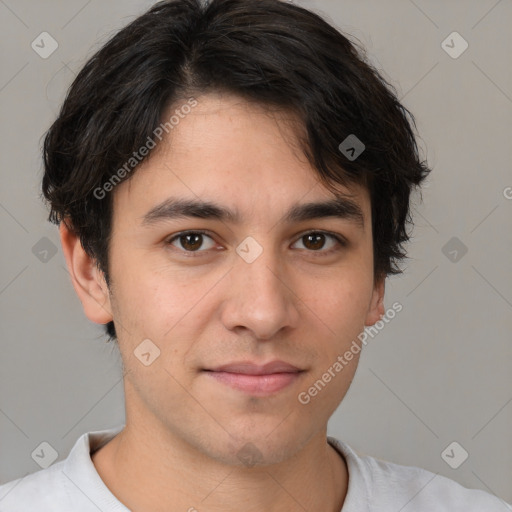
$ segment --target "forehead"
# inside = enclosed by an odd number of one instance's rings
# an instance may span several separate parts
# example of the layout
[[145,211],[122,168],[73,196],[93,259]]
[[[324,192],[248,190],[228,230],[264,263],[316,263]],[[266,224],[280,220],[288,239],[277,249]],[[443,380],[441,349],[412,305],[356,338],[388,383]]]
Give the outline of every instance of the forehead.
[[[132,176],[118,186],[114,198],[114,212],[121,210],[142,222],[154,219],[164,211],[177,213],[207,208],[212,216],[239,223],[268,218],[273,214],[281,216],[285,210],[289,220],[304,220],[304,209],[297,211],[298,204],[315,203],[310,209],[321,209],[318,203],[330,201],[330,208],[357,220],[359,208],[361,221],[370,215],[369,194],[364,186],[352,185],[348,188],[336,183],[337,194],[326,188],[304,155],[297,135],[301,133],[297,118],[288,112],[260,106],[237,97],[217,94],[197,97],[197,106],[179,120]],[[180,108],[175,104],[167,117]]]

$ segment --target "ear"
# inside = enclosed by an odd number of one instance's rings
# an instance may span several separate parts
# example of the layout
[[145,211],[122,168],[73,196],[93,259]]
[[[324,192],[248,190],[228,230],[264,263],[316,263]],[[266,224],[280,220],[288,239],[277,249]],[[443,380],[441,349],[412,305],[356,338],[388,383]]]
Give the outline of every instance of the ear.
[[96,265],[96,261],[87,255],[83,248],[78,236],[62,221],[59,228],[61,244],[67,265],[72,281],[73,286],[82,304],[86,316],[90,321],[100,324],[105,324],[113,320],[109,292],[103,274]]
[[375,281],[374,288],[372,294],[370,305],[365,323],[366,326],[374,325],[384,314],[384,302],[383,304],[385,289],[385,276],[376,279]]

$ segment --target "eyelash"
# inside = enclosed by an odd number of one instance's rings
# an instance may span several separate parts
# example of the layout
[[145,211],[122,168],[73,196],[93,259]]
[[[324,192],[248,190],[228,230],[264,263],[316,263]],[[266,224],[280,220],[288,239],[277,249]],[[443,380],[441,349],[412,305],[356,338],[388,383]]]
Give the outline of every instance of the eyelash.
[[[313,234],[322,234],[334,238],[342,248],[347,247],[348,243],[342,236],[328,231],[320,230],[313,230],[301,234],[294,243],[295,243],[305,236]],[[198,234],[205,235],[213,239],[207,230],[192,230],[190,231],[184,231],[177,234],[166,240],[166,245],[172,246],[172,242],[181,237],[187,235],[196,235]],[[188,251],[179,249],[175,249],[188,257],[197,257],[201,255],[201,253],[208,252],[204,250]],[[327,251],[317,250],[318,251],[310,250],[305,250],[308,252],[315,253],[319,256],[326,255],[339,251],[340,247],[336,247]]]

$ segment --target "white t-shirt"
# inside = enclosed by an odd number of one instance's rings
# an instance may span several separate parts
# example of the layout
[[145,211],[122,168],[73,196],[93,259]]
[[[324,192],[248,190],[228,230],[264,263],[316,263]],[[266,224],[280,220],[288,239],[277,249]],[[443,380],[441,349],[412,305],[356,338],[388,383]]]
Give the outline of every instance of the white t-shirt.
[[[346,444],[332,437],[328,437],[328,442],[342,454],[347,462],[349,477],[347,494],[341,512],[506,512],[512,510],[512,506],[493,495],[480,490],[468,489],[452,480],[417,467],[404,466],[359,454]],[[111,429],[85,433],[76,442],[67,458],[39,471],[0,486],[0,512],[131,512],[110,491],[101,479],[91,459],[90,454],[105,444],[123,429],[125,425]]]

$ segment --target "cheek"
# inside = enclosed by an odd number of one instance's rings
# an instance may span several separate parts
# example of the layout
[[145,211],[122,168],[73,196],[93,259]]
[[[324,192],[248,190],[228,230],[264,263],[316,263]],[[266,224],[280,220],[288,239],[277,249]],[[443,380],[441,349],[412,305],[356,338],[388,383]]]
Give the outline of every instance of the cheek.
[[341,276],[337,280],[335,274],[328,279],[324,279],[319,282],[313,283],[320,291],[310,295],[305,302],[324,330],[341,342],[359,334],[363,328],[370,304],[372,291],[372,282],[367,275],[354,272],[349,277]]
[[331,280],[324,294],[317,296],[316,300],[309,303],[309,318],[314,319],[316,329],[311,330],[317,357],[310,377],[301,390],[302,394],[297,397],[300,404],[312,414],[326,419],[333,413],[348,390],[354,377],[363,347],[360,335],[363,331],[369,304],[369,297],[371,293],[371,283],[363,275],[359,281],[354,275],[354,279]]
[[112,261],[116,261],[115,270],[112,277],[115,283],[114,292],[120,315],[124,317],[125,321],[148,328],[152,327],[153,334],[163,334],[162,328],[167,330],[200,300],[200,291],[204,288],[199,281],[193,278],[190,272],[175,270],[171,270],[169,266],[164,267],[155,265],[151,260],[151,255],[146,255],[141,251],[124,251],[120,249],[113,252]]
[[345,355],[349,347],[345,346],[340,352],[334,353],[322,361],[300,389],[296,397],[299,411],[322,422],[327,422],[339,405],[348,391],[353,380],[357,367],[359,358],[358,347],[348,351],[351,353],[348,360]]
[[213,293],[215,285],[223,275],[215,273],[198,275],[188,271],[146,267],[139,265],[137,271],[123,272],[122,267],[118,267],[118,285],[114,291],[117,305],[114,318],[125,328],[119,331],[127,354],[134,352],[143,340],[150,339],[160,352],[158,361],[173,374],[189,365],[190,353],[194,354],[206,324],[212,320],[217,304],[212,302]]

